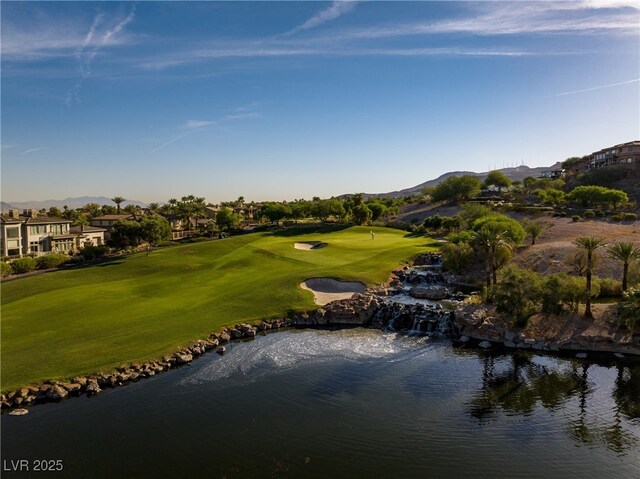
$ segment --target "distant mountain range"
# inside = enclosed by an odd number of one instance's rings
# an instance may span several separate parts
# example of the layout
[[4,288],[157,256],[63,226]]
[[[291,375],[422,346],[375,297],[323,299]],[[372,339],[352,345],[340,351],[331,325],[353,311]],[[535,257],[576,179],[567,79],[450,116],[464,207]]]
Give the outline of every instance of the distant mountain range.
[[[446,173],[435,179],[430,180],[415,186],[401,190],[385,193],[366,193],[362,195],[367,198],[374,197],[402,197],[409,196],[420,193],[422,189],[426,187],[435,186],[450,177],[455,176],[472,175],[484,181],[489,172],[484,172],[480,173],[467,171],[455,171]],[[496,170],[503,173],[512,180],[522,180],[529,176],[538,177],[544,172],[561,168],[561,163],[559,162],[549,167],[541,167],[531,168],[525,165],[500,169]]]
[[[115,205],[110,198],[104,197],[86,196],[58,200],[54,199],[41,201],[5,202],[1,202],[1,210],[6,213],[10,209],[34,209],[38,210],[43,208],[48,209],[54,206],[62,209],[65,205],[72,209],[79,208],[89,203]],[[473,175],[483,180],[487,176],[489,172],[484,172],[480,173],[467,171],[455,171],[446,173],[436,178],[406,189],[385,193],[364,193],[363,196],[367,198],[374,197],[402,197],[417,194],[425,187],[434,186],[452,176]],[[543,172],[562,167],[560,162],[548,167],[543,167],[531,168],[527,166],[510,167],[497,170],[501,172],[513,180],[522,180],[528,176],[540,176]],[[142,207],[147,207],[145,203],[134,200],[127,200],[121,205],[124,206],[131,204],[138,205]],[[345,197],[350,195],[346,194],[340,197]]]
[[[52,207],[57,207],[61,209],[66,205],[71,209],[79,208],[89,203],[96,203],[100,205],[106,204],[115,206],[111,199],[106,197],[86,196],[80,197],[70,197],[62,200],[50,199],[52,200],[34,201],[12,202],[1,202],[1,210],[6,213],[10,209],[16,209],[20,210],[27,209],[34,209],[39,210],[43,208],[48,209]],[[142,207],[147,207],[145,203],[134,200],[126,200],[121,206],[126,206],[130,204],[138,205]]]

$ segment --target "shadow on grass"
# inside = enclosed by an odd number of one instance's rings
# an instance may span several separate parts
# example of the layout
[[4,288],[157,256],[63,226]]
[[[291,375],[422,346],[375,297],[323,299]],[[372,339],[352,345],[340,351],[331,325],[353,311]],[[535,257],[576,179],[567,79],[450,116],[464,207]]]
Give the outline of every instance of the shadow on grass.
[[271,235],[281,237],[291,237],[306,234],[323,234],[337,232],[354,226],[349,224],[329,225],[313,224],[311,225],[302,225],[289,227],[285,229],[271,232]]
[[122,257],[107,257],[105,258],[97,258],[92,260],[88,260],[82,263],[79,263],[67,266],[63,269],[73,269],[75,270],[80,269],[111,266],[122,264]]

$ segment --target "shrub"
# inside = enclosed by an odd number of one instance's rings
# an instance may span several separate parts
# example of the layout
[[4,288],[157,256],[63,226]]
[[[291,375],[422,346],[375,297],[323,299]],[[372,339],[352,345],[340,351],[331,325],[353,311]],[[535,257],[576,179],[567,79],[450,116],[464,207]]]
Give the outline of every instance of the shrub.
[[633,288],[623,294],[623,299],[618,306],[618,311],[620,319],[627,328],[634,333],[640,333],[640,289],[635,289]]
[[615,214],[611,216],[611,220],[614,221],[618,222],[623,220],[623,216],[620,214]]
[[159,241],[156,245],[157,247],[161,247],[172,246],[176,244],[172,241],[168,240],[161,240],[163,241]]
[[469,243],[473,240],[474,236],[473,232],[467,230],[463,230],[459,232],[450,234],[445,238],[451,243],[457,244],[460,243],[465,242]]
[[11,264],[14,274],[21,274],[33,271],[36,264],[34,259],[29,257],[24,257],[26,258],[21,258],[14,260]]
[[559,216],[562,217],[566,217],[567,215],[567,213],[563,211],[559,213]]
[[407,231],[410,231],[412,226],[410,223],[403,221],[396,220],[394,221],[387,222],[385,226],[390,228]]
[[595,217],[595,212],[592,210],[586,210],[584,213],[584,217],[587,218],[591,218]]
[[515,267],[509,267],[504,272],[500,282],[491,288],[491,293],[498,312],[506,314],[512,319],[515,325],[520,326],[525,326],[529,318],[537,312],[538,308],[538,302],[542,291],[541,277],[537,273]]
[[593,278],[599,283],[600,289],[600,296],[609,297],[618,297],[622,295],[622,287],[621,282],[612,278]]
[[108,253],[109,249],[104,246],[87,246],[80,251],[80,255],[86,260],[90,260],[102,257],[103,256]]
[[605,212],[603,210],[599,209],[598,209],[594,211],[595,215],[595,216],[600,217],[600,218],[605,217]]
[[[578,311],[579,305],[585,302],[587,297],[586,288],[586,279],[581,277],[571,276],[564,273],[560,273],[548,276],[544,283],[541,294],[542,304],[542,312],[546,314],[560,314],[566,311]],[[595,281],[592,283],[591,297],[598,297],[600,290],[598,281]]]
[[0,277],[4,278],[8,276],[12,273],[12,270],[11,265],[5,262],[1,262],[0,265]]
[[43,270],[53,268],[58,266],[65,262],[69,259],[68,256],[61,254],[49,254],[51,255],[41,256],[35,259],[35,265],[37,270]]
[[467,242],[461,242],[457,243],[447,243],[442,246],[441,250],[443,257],[443,266],[456,274],[461,274],[463,270],[467,267],[472,258],[474,253],[472,248]]
[[83,263],[85,260],[86,259],[82,256],[73,256],[69,258],[68,258],[66,262],[66,264],[70,265],[74,265]]
[[637,214],[633,213],[625,213],[624,216],[624,221],[636,221],[637,219]]
[[579,222],[581,219],[582,218],[578,215],[573,215],[572,217],[572,221],[575,222]]
[[452,229],[460,226],[460,221],[459,217],[455,216],[442,216],[436,213],[436,215],[429,217],[424,220],[423,224],[425,228],[437,230],[440,229]]
[[208,237],[196,236],[192,236],[190,237],[184,238],[179,242],[182,243],[197,243],[207,241],[211,239]]

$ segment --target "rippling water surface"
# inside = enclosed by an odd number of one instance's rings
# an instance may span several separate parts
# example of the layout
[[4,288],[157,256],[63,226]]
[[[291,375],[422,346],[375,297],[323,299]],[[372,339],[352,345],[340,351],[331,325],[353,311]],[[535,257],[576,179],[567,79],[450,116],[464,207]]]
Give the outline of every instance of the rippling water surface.
[[[357,329],[338,331],[293,331],[271,334],[249,342],[231,344],[224,356],[209,354],[192,365],[120,388],[105,391],[94,399],[80,398],[34,407],[26,417],[2,416],[2,460],[62,459],[65,469],[56,477],[315,477],[319,478],[450,477],[640,477],[640,369],[637,365],[605,366],[522,353],[497,356],[451,348],[448,343]],[[42,473],[8,473],[5,466],[3,477],[42,477]]]

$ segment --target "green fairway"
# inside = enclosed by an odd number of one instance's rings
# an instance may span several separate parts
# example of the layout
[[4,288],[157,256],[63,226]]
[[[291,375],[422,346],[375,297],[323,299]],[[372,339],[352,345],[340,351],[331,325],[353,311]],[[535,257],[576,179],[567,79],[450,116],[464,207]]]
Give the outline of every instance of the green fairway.
[[[353,227],[345,229],[297,235],[260,233],[154,251],[151,255],[137,254],[81,269],[53,272],[2,284],[2,391],[52,378],[59,378],[113,368],[124,363],[147,360],[169,353],[193,340],[206,337],[210,332],[235,323],[255,321],[287,311],[314,308],[312,293],[299,288],[299,283],[309,277],[324,276],[347,280],[358,280],[370,285],[386,281],[392,269],[404,261],[434,246],[429,239],[408,237],[404,231],[374,227],[375,241],[369,234],[371,228]],[[327,241],[328,247],[309,251],[293,249],[294,241]]]

